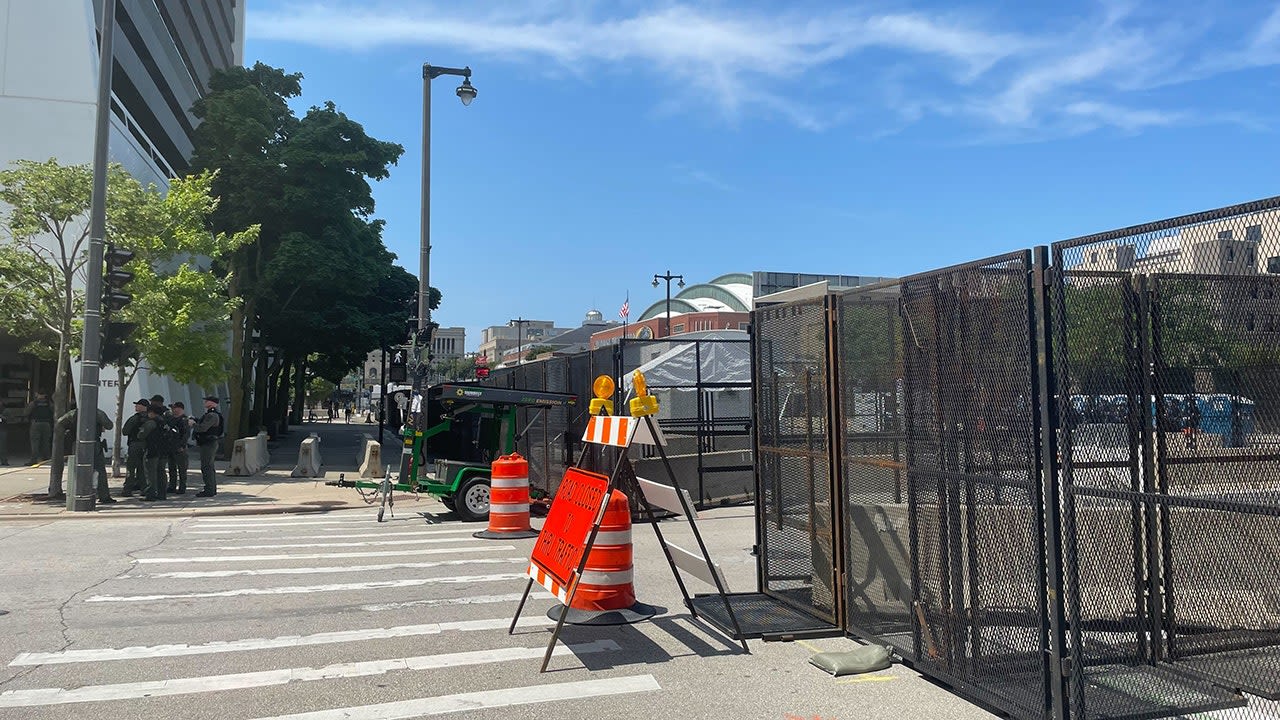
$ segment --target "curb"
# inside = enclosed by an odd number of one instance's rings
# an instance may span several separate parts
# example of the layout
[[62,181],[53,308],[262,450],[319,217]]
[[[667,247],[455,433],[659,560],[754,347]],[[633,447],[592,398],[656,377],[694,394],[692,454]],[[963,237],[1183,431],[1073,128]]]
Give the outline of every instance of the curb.
[[307,505],[285,505],[269,507],[228,507],[181,510],[162,510],[158,511],[130,509],[86,512],[71,512],[64,509],[47,513],[0,512],[0,521],[17,520],[21,521],[114,519],[177,518],[219,516],[237,516],[296,514],[321,514],[346,510],[356,510],[372,506],[360,506],[318,507]]

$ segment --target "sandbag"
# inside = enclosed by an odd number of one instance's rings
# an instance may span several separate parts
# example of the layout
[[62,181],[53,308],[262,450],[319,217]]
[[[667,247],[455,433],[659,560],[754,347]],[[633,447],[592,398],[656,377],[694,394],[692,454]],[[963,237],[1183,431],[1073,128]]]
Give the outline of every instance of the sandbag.
[[873,672],[889,668],[892,664],[890,653],[886,647],[870,645],[843,652],[829,652],[813,655],[810,659],[811,664],[837,677],[845,675]]

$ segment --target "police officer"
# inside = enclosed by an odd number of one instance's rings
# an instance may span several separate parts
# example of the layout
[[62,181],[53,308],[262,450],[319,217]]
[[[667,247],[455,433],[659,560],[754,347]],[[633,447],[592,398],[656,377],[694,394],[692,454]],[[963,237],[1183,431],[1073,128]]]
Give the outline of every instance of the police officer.
[[44,392],[38,393],[35,398],[28,406],[26,410],[26,416],[30,426],[30,438],[31,460],[32,465],[51,458],[52,452],[52,446],[53,406]]
[[179,438],[177,442],[177,449],[170,454],[168,462],[169,477],[167,490],[171,493],[186,494],[189,466],[188,445],[195,420],[185,414],[185,404],[177,400],[171,407],[172,420],[179,432]]
[[145,418],[138,433],[144,444],[143,474],[145,479],[143,501],[166,500],[166,479],[164,475],[164,464],[167,459],[168,452],[164,445],[165,441],[163,432],[164,424],[163,415],[167,409],[162,405],[152,405],[148,404]]
[[[115,426],[106,413],[99,408],[96,412],[96,426],[98,439],[95,443],[95,448],[93,465],[94,471],[97,476],[97,499],[99,503],[109,504],[117,502],[109,494],[108,478],[105,459],[105,454],[101,437],[104,432],[111,429]],[[76,430],[79,424],[78,417],[78,409],[74,407],[57,420],[57,429],[60,433],[65,429]],[[60,482],[62,473],[61,463],[62,459],[54,457],[55,470]]]
[[125,482],[122,490],[121,497],[131,497],[134,491],[145,491],[143,467],[145,450],[145,442],[138,434],[148,415],[149,402],[145,400],[139,400],[134,403],[134,414],[122,425],[122,432],[126,439],[127,445],[127,473]]
[[205,396],[204,401],[206,411],[193,428],[193,433],[199,452],[204,490],[196,495],[199,497],[211,497],[216,495],[216,469],[214,463],[219,438],[223,436],[224,421],[218,409],[219,399],[214,396]]

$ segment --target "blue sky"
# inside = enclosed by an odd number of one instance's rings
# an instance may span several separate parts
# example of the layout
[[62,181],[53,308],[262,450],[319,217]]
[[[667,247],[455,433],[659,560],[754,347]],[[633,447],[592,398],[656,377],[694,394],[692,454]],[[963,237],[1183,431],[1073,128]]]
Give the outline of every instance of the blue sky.
[[629,291],[634,316],[664,294],[649,281],[668,269],[696,283],[730,271],[766,270],[898,276],[1092,232],[1277,194],[1280,45],[1280,3],[1237,0],[903,2],[665,2],[570,0],[431,2],[424,0],[250,1],[245,57],[305,74],[303,106],[332,100],[376,137],[404,144],[406,153],[389,180],[376,185],[377,215],[387,220],[386,242],[407,269],[417,273],[422,63],[471,67],[479,98],[466,109],[455,98],[456,77],[435,80],[432,99],[432,283],[445,294],[436,321],[467,327],[469,349],[478,345],[480,329],[521,315],[574,327],[593,306],[612,319]]

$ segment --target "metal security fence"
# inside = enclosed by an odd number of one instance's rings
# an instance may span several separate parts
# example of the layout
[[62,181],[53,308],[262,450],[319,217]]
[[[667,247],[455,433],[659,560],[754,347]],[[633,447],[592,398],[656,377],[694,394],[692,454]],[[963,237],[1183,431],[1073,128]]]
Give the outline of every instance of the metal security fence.
[[[599,374],[616,378],[618,389],[614,399],[617,411],[624,413],[633,370],[645,371],[649,388],[660,400],[658,421],[669,441],[667,453],[675,471],[687,478],[688,489],[695,492],[698,506],[753,501],[755,488],[751,455],[751,361],[749,340],[675,337],[659,340],[622,339],[617,345],[493,370],[481,384],[488,386],[574,393],[580,400],[575,408],[521,409],[518,413],[519,451],[531,460],[531,486],[553,492],[565,469],[574,463],[586,427],[593,382]],[[646,460],[639,461],[638,470],[644,475]]]
[[757,335],[755,372],[757,432],[756,465],[758,495],[761,589],[765,594],[832,624],[837,622],[836,569],[841,567],[835,555],[840,546],[836,541],[832,483],[829,426],[830,361],[829,324],[830,298],[759,310],[753,315]]
[[847,632],[891,645],[918,669],[1017,718],[1280,717],[1280,197],[1077,239],[910,276],[900,281],[757,310],[754,314],[761,591]]

